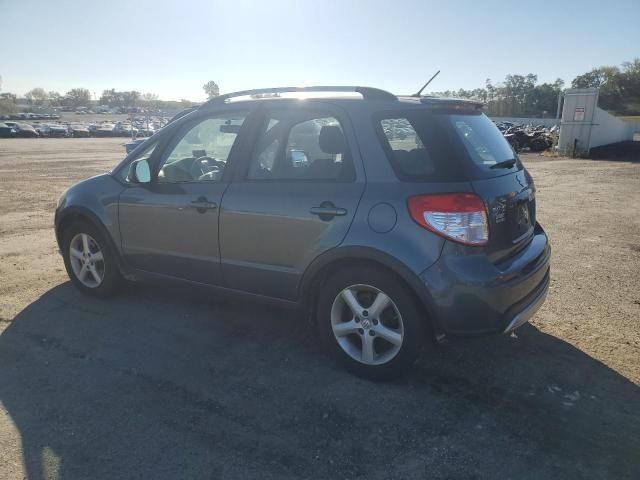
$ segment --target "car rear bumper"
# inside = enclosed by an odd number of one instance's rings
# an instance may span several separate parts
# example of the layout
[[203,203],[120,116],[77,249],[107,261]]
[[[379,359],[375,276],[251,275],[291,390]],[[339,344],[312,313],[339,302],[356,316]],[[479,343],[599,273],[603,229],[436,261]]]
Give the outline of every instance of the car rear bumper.
[[430,312],[438,333],[448,335],[473,336],[512,331],[528,321],[545,301],[550,281],[550,265],[551,249],[546,234],[538,223],[529,244],[513,256],[494,265],[484,254],[477,254],[467,248],[452,244],[446,245],[439,260],[420,275],[429,297]]
[[546,299],[550,282],[550,276],[548,271],[545,279],[540,287],[533,292],[532,298],[528,299],[524,306],[524,308],[513,316],[513,318],[504,331],[504,333],[510,333],[529,321],[543,304]]

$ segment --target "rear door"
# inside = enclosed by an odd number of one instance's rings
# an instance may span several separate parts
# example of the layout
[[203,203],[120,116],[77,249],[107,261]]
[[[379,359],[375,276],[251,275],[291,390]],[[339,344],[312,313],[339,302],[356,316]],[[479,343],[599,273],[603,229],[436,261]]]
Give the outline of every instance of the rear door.
[[140,270],[207,284],[221,284],[218,232],[219,208],[223,194],[228,185],[229,167],[235,160],[238,145],[244,135],[243,126],[248,113],[244,111],[232,110],[226,112],[200,116],[187,121],[173,136],[160,153],[149,154],[154,163],[155,174],[151,183],[142,185],[130,185],[121,193],[119,201],[119,214],[122,248],[127,263],[133,267]]
[[238,169],[234,181],[225,192],[220,217],[220,240],[222,271],[225,283],[229,287],[257,294],[292,300],[296,298],[298,284],[305,269],[314,258],[341,243],[349,228],[364,189],[364,175],[349,123],[343,114],[330,106],[315,108],[293,106],[289,108],[265,108],[256,135],[255,143],[243,168]]

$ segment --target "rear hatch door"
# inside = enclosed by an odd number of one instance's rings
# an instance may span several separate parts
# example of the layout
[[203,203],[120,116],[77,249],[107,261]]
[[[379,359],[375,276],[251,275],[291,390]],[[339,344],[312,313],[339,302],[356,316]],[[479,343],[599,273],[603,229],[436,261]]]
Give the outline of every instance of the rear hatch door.
[[459,155],[465,158],[464,168],[468,170],[473,190],[485,201],[489,222],[489,242],[486,248],[491,260],[498,261],[516,252],[525,246],[533,235],[536,221],[535,200],[535,187],[532,179],[516,154],[497,127],[482,112],[441,115],[440,119],[458,141],[454,141],[452,145]]
[[492,261],[496,261],[515,253],[528,243],[534,233],[535,219],[535,189],[531,178],[524,169],[498,177],[473,181],[472,185],[475,191],[486,202],[489,221],[489,242],[487,250]]

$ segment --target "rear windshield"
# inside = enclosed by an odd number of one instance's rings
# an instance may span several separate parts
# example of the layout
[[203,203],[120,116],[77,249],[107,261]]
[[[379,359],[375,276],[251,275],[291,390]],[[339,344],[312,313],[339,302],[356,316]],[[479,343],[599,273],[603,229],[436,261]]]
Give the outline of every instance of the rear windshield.
[[439,181],[464,181],[503,175],[522,167],[518,160],[514,166],[508,165],[504,168],[497,168],[493,166],[517,157],[509,144],[491,120],[480,112],[441,112],[424,109],[404,111],[396,111],[376,116],[375,122],[384,148],[395,172],[401,180],[430,182]]

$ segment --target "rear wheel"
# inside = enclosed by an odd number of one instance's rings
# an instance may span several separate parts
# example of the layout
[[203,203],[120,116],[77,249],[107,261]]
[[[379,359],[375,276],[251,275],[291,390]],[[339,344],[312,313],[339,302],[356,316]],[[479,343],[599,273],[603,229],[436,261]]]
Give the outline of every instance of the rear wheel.
[[62,251],[66,270],[74,285],[84,293],[95,296],[104,297],[114,294],[120,279],[120,275],[117,263],[114,255],[107,240],[97,228],[90,224],[82,222],[71,225],[64,233]]
[[380,268],[368,267],[355,267],[348,270],[338,271],[327,280],[320,295],[318,305],[318,327],[333,353],[346,368],[360,376],[377,380],[393,378],[402,374],[414,363],[420,352],[424,337],[424,313],[413,297],[395,276]]

